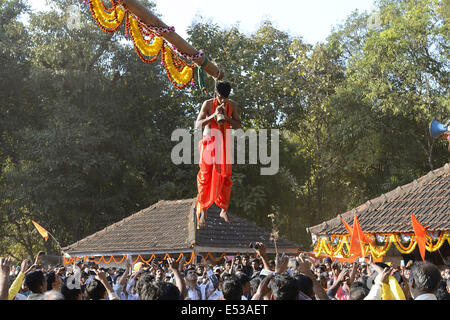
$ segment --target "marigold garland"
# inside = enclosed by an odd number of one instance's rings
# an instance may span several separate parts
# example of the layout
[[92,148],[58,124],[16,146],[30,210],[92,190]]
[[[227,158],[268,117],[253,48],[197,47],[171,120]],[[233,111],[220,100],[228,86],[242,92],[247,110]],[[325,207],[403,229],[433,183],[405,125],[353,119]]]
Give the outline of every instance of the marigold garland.
[[[412,237],[407,246],[403,245],[400,234],[383,234],[386,238],[382,247],[378,247],[369,243],[365,248],[365,254],[369,253],[375,258],[380,258],[386,255],[393,243],[401,254],[410,254],[416,249],[417,244],[414,233],[411,234],[405,234]],[[323,253],[331,257],[339,255],[348,259],[350,246],[348,242],[348,235],[345,236],[336,236],[340,239],[337,246],[333,247],[326,237],[319,237],[315,244],[313,251],[315,256],[318,257]],[[450,245],[450,236],[449,231],[440,233],[436,241],[435,241],[428,235],[426,239],[426,250],[430,252],[434,252],[440,249],[447,240]],[[334,240],[331,237],[331,242]]]
[[204,258],[205,260],[209,260],[207,259],[209,258],[214,262],[216,263],[221,261],[226,255],[226,253],[222,253],[219,258],[216,259],[211,253],[207,253],[207,254]]
[[151,63],[155,61],[161,53],[162,64],[166,71],[169,79],[174,86],[179,89],[185,88],[189,83],[193,83],[195,64],[189,64],[180,57],[195,59],[204,55],[201,50],[195,55],[190,56],[180,52],[176,47],[171,48],[159,34],[162,33],[175,32],[173,27],[166,28],[150,26],[146,25],[142,20],[135,16],[127,9],[125,5],[117,0],[109,0],[112,4],[112,8],[108,8],[104,5],[103,0],[89,0],[89,8],[96,22],[103,31],[110,33],[115,33],[121,26],[125,18],[125,26],[126,36],[130,35],[137,53],[141,60],[146,63]]
[[[147,40],[144,38],[144,34],[142,27],[134,17],[130,15],[127,16],[126,28],[132,39],[134,44],[135,49],[141,60],[146,63],[151,63],[155,61],[160,53],[164,43],[164,41],[162,38],[158,37],[151,33],[147,36],[151,39]],[[150,57],[152,58],[145,58]]]
[[386,240],[382,248],[380,248],[376,246],[369,243],[369,248],[371,253],[374,258],[378,259],[386,255],[390,248],[391,248],[392,242],[392,236],[390,235],[386,235]]
[[434,252],[440,249],[444,243],[446,238],[448,237],[448,232],[441,232],[435,245],[433,245],[433,241],[430,236],[429,238],[427,235],[427,240],[429,240],[430,241],[426,241],[426,249],[430,252]]
[[123,20],[125,16],[125,11],[117,2],[112,0],[113,7],[110,9],[106,8],[102,0],[89,0],[89,6],[90,10],[96,22],[103,31],[110,33],[114,33],[119,29],[122,24]]
[[179,89],[182,89],[188,85],[194,76],[193,67],[192,65],[188,65],[185,61],[178,57],[168,45],[164,45],[163,52],[163,64],[166,71],[172,84]]
[[[109,260],[103,255],[98,258],[98,260],[94,260],[95,264],[99,264],[103,261],[107,265],[113,261],[119,265],[123,263],[126,259],[126,255],[122,255],[122,259],[116,260],[115,256],[109,256]],[[76,256],[68,258],[64,257],[64,264],[72,264],[78,262],[79,260],[88,261],[88,256],[81,257]],[[157,257],[153,253],[149,259],[144,259],[141,254],[138,254],[135,260],[131,264],[133,265],[139,262],[149,263]],[[192,252],[189,260],[185,261],[185,264],[192,264],[195,260],[195,252]],[[179,262],[184,255],[185,257],[184,253],[180,253],[176,261]],[[164,259],[171,258],[170,254],[166,253],[164,256]],[[214,261],[220,261],[225,254],[223,253],[221,257]],[[89,258],[95,258],[93,255]],[[211,253],[207,254],[212,257]]]
[[394,243],[397,248],[397,250],[403,254],[408,254],[412,253],[415,249],[417,245],[414,234],[411,234],[411,239],[408,246],[406,247],[404,247],[401,240],[399,236],[399,234],[394,234],[392,235],[394,242]]

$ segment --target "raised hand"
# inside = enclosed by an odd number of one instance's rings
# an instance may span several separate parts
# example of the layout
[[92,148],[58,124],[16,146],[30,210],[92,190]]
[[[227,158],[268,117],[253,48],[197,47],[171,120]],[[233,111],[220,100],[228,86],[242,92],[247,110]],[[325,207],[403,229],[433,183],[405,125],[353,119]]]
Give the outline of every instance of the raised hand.
[[168,258],[167,260],[168,264],[170,270],[173,271],[178,270],[179,266],[179,263],[175,260],[177,259],[172,258]]
[[286,271],[289,261],[289,257],[283,254],[280,258],[277,257],[275,261],[275,272],[279,274],[280,274]]
[[10,258],[0,258],[0,300],[8,300],[9,281],[9,277],[11,260]]

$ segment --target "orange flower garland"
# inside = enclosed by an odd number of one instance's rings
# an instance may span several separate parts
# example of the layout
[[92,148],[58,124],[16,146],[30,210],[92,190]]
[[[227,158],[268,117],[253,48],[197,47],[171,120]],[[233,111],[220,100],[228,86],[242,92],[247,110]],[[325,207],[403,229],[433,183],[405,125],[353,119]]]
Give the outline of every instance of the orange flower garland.
[[119,29],[122,24],[125,14],[125,10],[115,1],[110,1],[114,6],[110,9],[106,8],[102,0],[89,0],[89,6],[90,10],[96,22],[103,31],[110,33],[114,33]]
[[163,51],[163,64],[169,78],[173,85],[179,89],[182,89],[186,87],[192,79],[194,75],[193,69],[194,67],[193,65],[189,65],[177,55],[173,51],[169,46],[165,45]]
[[371,253],[373,257],[377,259],[382,257],[386,255],[386,254],[389,250],[392,244],[392,239],[391,235],[386,235],[386,240],[382,248],[379,248],[369,243],[369,248]]
[[183,58],[189,59],[198,58],[204,54],[200,51],[194,56],[189,56],[180,52],[175,48],[171,48],[162,37],[158,33],[171,32],[175,31],[173,27],[167,28],[154,27],[146,25],[143,21],[133,15],[125,6],[117,0],[109,0],[112,4],[112,8],[108,8],[104,5],[103,0],[89,0],[89,7],[93,17],[100,28],[104,31],[110,33],[116,32],[121,26],[125,18],[125,25],[126,37],[130,36],[139,57],[144,63],[151,63],[155,61],[161,52],[162,64],[166,71],[169,79],[174,86],[179,89],[185,88],[188,84],[193,82],[195,65],[187,63]]
[[[110,256],[107,260],[103,254],[98,260],[94,260],[95,264],[99,264],[103,261],[107,265],[114,261],[118,265],[122,264],[126,260],[126,255],[122,255],[122,259],[116,260],[115,256]],[[76,256],[68,258],[64,257],[64,264],[72,264],[77,262],[80,260],[86,261],[88,258],[87,256],[81,257]],[[157,257],[153,253],[148,260],[144,259],[141,254],[138,254],[137,257],[131,264],[135,264],[139,262],[149,263]],[[192,252],[190,259],[185,262],[187,264],[192,264],[195,260],[195,252]],[[184,258],[184,253],[180,253],[176,261],[180,261],[183,256]],[[169,253],[165,253],[164,260],[171,257]],[[224,254],[216,261],[218,261],[223,258]],[[93,256],[89,257],[92,258],[96,258]],[[209,252],[208,255],[212,255]]]
[[434,252],[440,249],[444,243],[446,238],[447,238],[448,233],[446,232],[441,232],[439,235],[439,236],[435,245],[433,245],[433,241],[432,238],[427,236],[426,247],[426,249],[430,252]]
[[[417,245],[414,233],[406,234],[405,235],[412,237],[407,246],[403,244],[399,234],[383,234],[386,238],[386,240],[381,248],[371,244],[365,247],[365,254],[370,253],[374,257],[378,259],[386,255],[393,243],[401,254],[410,254],[416,249]],[[318,257],[323,253],[331,257],[339,255],[339,254],[345,258],[348,258],[349,246],[347,239],[347,236],[342,236],[338,245],[335,249],[326,237],[318,238],[315,244],[313,251],[316,257]],[[441,232],[435,241],[428,235],[426,239],[426,250],[430,252],[434,252],[440,249],[447,239],[450,245],[450,235],[448,231],[444,232]]]
[[[127,14],[126,29],[134,43],[135,50],[140,58],[144,63],[151,63],[155,61],[160,53],[164,43],[163,39],[150,32],[146,34],[142,26],[138,22],[135,17]],[[150,39],[146,40],[143,35],[147,35]],[[150,57],[152,58],[145,58]]]

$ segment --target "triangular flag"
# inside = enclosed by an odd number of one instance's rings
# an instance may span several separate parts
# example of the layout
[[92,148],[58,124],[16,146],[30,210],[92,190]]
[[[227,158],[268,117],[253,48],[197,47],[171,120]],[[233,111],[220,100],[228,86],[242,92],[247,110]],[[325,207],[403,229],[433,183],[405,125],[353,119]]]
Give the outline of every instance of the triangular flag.
[[353,255],[363,257],[365,256],[364,251],[364,235],[358,221],[356,214],[354,214],[354,223],[351,242],[350,251],[350,255]]
[[350,236],[351,237],[353,232],[352,228],[349,225],[342,217],[340,214],[341,221],[343,222],[343,223],[346,229]]
[[32,220],[32,222],[40,234],[45,240],[46,241],[47,241],[49,236],[48,231],[41,226],[39,224]]
[[420,223],[414,215],[415,214],[411,213],[411,219],[416,239],[416,241],[419,247],[419,251],[423,261],[425,261],[425,248],[426,250],[425,244],[427,232],[425,227]]

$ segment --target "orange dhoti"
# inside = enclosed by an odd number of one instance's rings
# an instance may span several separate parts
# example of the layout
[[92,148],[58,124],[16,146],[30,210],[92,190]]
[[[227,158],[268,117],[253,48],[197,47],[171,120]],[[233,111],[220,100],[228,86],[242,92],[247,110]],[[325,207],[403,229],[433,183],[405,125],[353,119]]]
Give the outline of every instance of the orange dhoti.
[[[232,184],[231,176],[232,174],[232,165],[230,159],[230,124],[219,125],[215,120],[211,120],[211,136],[204,136],[199,145],[200,151],[200,170],[197,177],[198,192],[197,203],[197,216],[202,210],[206,211],[213,203],[225,210],[228,210]],[[231,116],[231,109],[228,103],[226,106],[226,112]],[[217,106],[216,100],[214,100],[212,113],[214,113]]]

